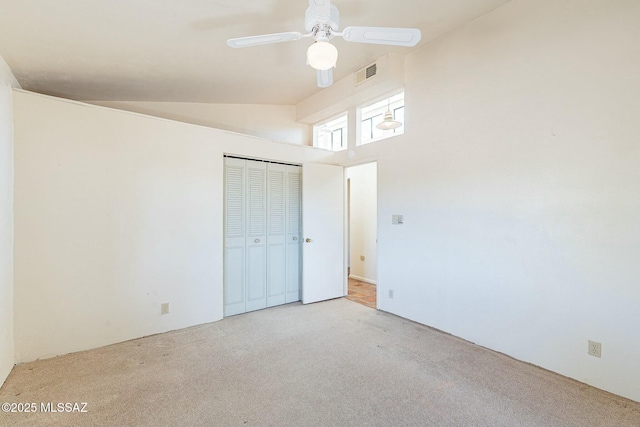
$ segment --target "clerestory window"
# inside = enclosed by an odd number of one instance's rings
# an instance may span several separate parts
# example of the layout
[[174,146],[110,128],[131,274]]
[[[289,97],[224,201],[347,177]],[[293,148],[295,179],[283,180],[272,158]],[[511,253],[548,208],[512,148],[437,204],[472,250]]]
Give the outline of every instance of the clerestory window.
[[[405,112],[404,97],[404,92],[374,103],[360,108],[361,125],[360,138],[358,145],[361,145],[399,135],[404,133]],[[386,130],[380,129],[376,126],[383,122],[387,111],[391,111],[392,119],[401,123],[398,128]]]
[[340,151],[347,148],[347,128],[348,116],[346,112],[344,114],[334,119],[314,126],[314,146],[316,147],[334,151]]

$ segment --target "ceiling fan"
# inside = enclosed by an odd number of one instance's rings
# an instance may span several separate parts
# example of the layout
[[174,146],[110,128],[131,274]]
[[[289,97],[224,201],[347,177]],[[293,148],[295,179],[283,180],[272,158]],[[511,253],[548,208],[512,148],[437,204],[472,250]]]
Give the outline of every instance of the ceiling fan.
[[338,54],[337,49],[329,42],[333,37],[340,36],[346,41],[351,42],[413,47],[421,40],[421,33],[419,29],[410,28],[366,27],[350,26],[339,32],[339,12],[336,6],[330,4],[330,0],[309,0],[309,5],[305,14],[305,28],[308,33],[292,32],[286,32],[228,39],[227,44],[233,48],[239,48],[297,40],[304,38],[312,38],[316,41],[307,49],[307,60],[309,65],[317,70],[317,79],[318,87],[324,88],[330,86],[333,82],[332,70],[335,66]]

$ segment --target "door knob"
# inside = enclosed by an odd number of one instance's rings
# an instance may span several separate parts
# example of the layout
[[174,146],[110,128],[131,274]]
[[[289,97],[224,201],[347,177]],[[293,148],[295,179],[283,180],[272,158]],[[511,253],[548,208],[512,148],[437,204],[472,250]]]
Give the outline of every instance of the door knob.
[[256,243],[260,243],[260,239],[257,238],[253,241]]
[[310,243],[312,240],[310,238],[306,238],[305,241],[306,243]]
[[293,241],[297,241],[297,237],[294,236],[293,239]]

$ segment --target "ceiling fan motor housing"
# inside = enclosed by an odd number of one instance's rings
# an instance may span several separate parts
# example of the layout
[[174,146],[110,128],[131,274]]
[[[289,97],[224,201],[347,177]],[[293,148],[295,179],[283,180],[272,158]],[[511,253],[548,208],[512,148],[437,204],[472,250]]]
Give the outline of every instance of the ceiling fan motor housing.
[[305,16],[305,28],[307,32],[312,32],[317,25],[321,29],[327,26],[331,28],[331,30],[335,31],[339,31],[339,12],[336,6],[332,4],[330,6],[330,16],[320,16],[313,14],[310,7],[306,9]]

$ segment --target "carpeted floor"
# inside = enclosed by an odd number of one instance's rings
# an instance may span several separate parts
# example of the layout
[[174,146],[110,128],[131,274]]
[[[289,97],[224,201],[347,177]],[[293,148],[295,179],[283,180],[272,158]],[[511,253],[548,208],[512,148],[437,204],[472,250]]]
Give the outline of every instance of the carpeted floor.
[[[209,426],[600,426],[640,426],[640,403],[633,402],[501,355],[440,332],[343,299],[309,305],[293,304],[233,317],[217,322],[74,354],[17,366],[0,390],[0,402],[37,403],[37,413],[0,413],[0,426],[28,425]],[[84,413],[42,412],[39,404],[67,403],[87,403]]]

